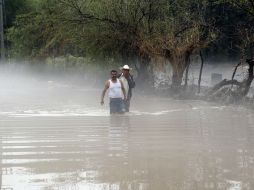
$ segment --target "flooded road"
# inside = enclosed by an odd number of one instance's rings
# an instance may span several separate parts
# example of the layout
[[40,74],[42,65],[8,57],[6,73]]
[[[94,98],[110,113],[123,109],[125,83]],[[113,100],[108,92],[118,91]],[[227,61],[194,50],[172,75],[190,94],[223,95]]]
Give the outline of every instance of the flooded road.
[[16,190],[110,190],[202,190],[206,189],[249,190],[254,189],[254,112],[243,108],[230,106],[220,106],[215,104],[197,101],[179,101],[135,94],[131,106],[131,112],[125,115],[109,116],[107,102],[103,108],[99,104],[101,91],[96,89],[84,89],[65,86],[55,86],[51,84],[27,90],[8,88],[0,92],[0,169],[1,173],[0,182],[1,189]]

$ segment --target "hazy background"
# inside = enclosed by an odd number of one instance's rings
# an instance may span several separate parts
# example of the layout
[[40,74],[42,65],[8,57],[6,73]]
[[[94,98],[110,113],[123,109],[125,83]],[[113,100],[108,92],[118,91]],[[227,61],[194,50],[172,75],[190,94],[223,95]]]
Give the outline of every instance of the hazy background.
[[[45,65],[15,64],[7,64],[0,67],[0,80],[1,92],[0,90],[1,113],[8,112],[27,112],[36,113],[51,111],[62,112],[68,114],[82,114],[90,112],[94,114],[101,111],[107,112],[107,104],[103,107],[99,106],[101,93],[105,83],[105,81],[109,79],[111,69],[120,69],[116,66],[110,66],[101,69],[96,67],[92,67],[81,70],[78,68],[63,69]],[[155,95],[159,95],[158,92],[162,89],[166,87],[161,84],[171,85],[171,72],[170,67],[162,71],[154,71],[155,80],[154,84],[154,88],[145,88],[142,86],[142,82],[137,84],[133,94],[133,101],[150,96],[156,99]],[[201,86],[212,86],[211,75],[213,73],[221,74],[223,79],[225,78],[230,79],[232,74],[233,66],[232,64],[222,64],[218,65],[210,64],[205,64],[202,79]],[[197,84],[200,64],[197,63],[192,65],[189,70],[189,85]],[[237,80],[241,80],[245,77],[244,72],[247,68],[240,68],[236,76]],[[135,69],[131,71],[134,75],[134,80],[136,76]],[[134,107],[137,103],[133,103]],[[108,99],[106,95],[105,99]]]
[[[0,0],[0,36],[1,40],[0,79],[0,189],[21,190],[165,190],[254,190],[253,178],[254,174],[254,132],[253,125],[254,111],[238,104],[237,99],[246,100],[249,107],[253,104],[252,88],[248,94],[249,98],[236,96],[229,104],[224,104],[230,94],[221,97],[221,103],[198,100],[205,92],[204,90],[225,78],[231,79],[233,68],[240,60],[242,64],[237,71],[235,79],[242,81],[246,76],[247,67],[244,63],[247,58],[254,59],[254,5],[252,1],[227,0],[222,1],[198,0],[162,0],[158,1],[136,0],[60,0]],[[110,69],[118,69],[125,64],[129,64],[137,84],[132,97],[130,112],[123,115],[110,116],[107,96],[104,107],[100,105],[100,96],[105,82],[110,76]],[[197,95],[197,87],[201,58],[205,58],[201,85],[201,93]],[[186,92],[181,84],[189,65],[188,86]],[[182,92],[187,93],[182,99]]]
[[[182,190],[212,189],[231,190],[253,189],[253,165],[254,153],[252,148],[254,144],[253,137],[253,112],[240,106],[227,106],[214,103],[192,100],[175,100],[168,97],[156,95],[152,92],[140,90],[138,85],[134,90],[131,105],[131,112],[121,116],[109,116],[108,100],[103,107],[100,103],[100,97],[104,81],[108,78],[108,71],[100,70],[107,73],[103,76],[95,75],[89,71],[82,73],[73,70],[69,71],[49,70],[46,66],[38,67],[23,65],[6,65],[1,67],[0,82],[0,175],[0,185],[2,189],[25,190],[29,189],[38,190],[56,189],[95,190],[128,190],[163,190],[167,189]],[[210,72],[222,70],[210,65],[211,71],[205,71],[208,82],[210,79]],[[222,73],[230,73],[232,68],[226,65]]]

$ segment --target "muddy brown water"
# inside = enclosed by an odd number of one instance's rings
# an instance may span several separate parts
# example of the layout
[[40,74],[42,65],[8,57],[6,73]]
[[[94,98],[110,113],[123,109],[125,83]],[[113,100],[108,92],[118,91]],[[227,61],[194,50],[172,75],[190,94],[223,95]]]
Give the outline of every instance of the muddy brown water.
[[1,189],[16,190],[56,190],[173,190],[201,190],[208,189],[235,190],[254,189],[254,112],[243,108],[232,106],[224,106],[198,101],[178,101],[165,98],[159,98],[134,94],[130,113],[124,115],[110,116],[108,112],[108,105],[101,107],[99,103],[101,90],[92,89],[81,89],[51,86],[52,87],[27,91],[9,89],[0,92],[0,169],[1,173],[0,182]]

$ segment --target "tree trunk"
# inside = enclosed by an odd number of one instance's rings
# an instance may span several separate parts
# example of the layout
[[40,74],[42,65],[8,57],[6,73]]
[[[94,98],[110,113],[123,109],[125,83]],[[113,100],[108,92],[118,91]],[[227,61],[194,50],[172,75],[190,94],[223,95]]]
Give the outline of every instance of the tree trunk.
[[239,91],[240,91],[239,93],[242,97],[247,95],[249,91],[250,87],[254,77],[253,74],[254,60],[246,60],[246,62],[247,62],[249,66],[248,73],[248,78],[242,82],[242,84]]
[[139,87],[142,87],[140,88],[147,86],[151,81],[151,73],[149,72],[150,58],[148,55],[143,55],[139,56],[137,61],[138,63],[139,64],[135,64],[135,67],[137,71],[137,77],[136,81],[139,85]]
[[181,87],[184,72],[189,65],[190,63],[190,54],[189,52],[185,52],[185,53],[178,55],[174,55],[169,58],[169,60],[172,66],[173,70],[172,83],[172,87],[175,88],[180,88],[180,85]]
[[250,51],[250,59],[253,60],[254,56],[254,46],[253,48],[254,44],[254,43],[250,43],[250,49],[249,47]]
[[[236,102],[240,100],[245,96],[246,96],[249,91],[250,87],[254,77],[253,78],[253,74],[254,60],[246,60],[249,66],[247,78],[241,82],[239,82],[235,80],[234,81],[232,76],[232,80],[227,80],[225,79],[219,83],[215,85],[212,89],[208,91],[207,96],[208,94],[208,99],[215,100],[220,100],[225,101],[226,99],[227,103],[229,103]],[[232,90],[232,86],[235,85],[238,87],[234,90]],[[235,73],[237,67],[236,66],[234,73]]]
[[188,85],[188,83],[189,77],[188,79],[189,71],[189,64],[186,69],[185,76],[185,84],[184,85],[186,89]]
[[203,69],[204,61],[203,56],[201,51],[198,53],[200,53],[201,63],[200,72],[199,73],[198,86],[198,93],[200,93],[201,80]]
[[173,64],[172,67],[173,65],[173,70],[172,83],[172,87],[180,87],[182,82],[183,75],[185,68],[182,67],[177,64]]

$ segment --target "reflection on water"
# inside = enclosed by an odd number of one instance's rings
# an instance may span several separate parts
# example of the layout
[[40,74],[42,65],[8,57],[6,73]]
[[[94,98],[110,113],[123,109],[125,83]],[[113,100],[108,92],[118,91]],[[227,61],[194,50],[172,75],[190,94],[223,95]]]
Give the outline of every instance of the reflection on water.
[[233,190],[254,190],[254,149],[254,118],[254,113],[248,110],[234,107],[213,105],[209,103],[194,101],[175,101],[164,98],[156,98],[139,96],[136,92],[131,106],[131,112],[125,115],[110,116],[108,112],[108,102],[103,108],[99,104],[101,90],[88,90],[64,88],[37,88],[32,90],[8,89],[0,92],[0,188],[7,190],[95,190],[202,190],[206,189]]
[[[59,189],[132,190],[193,190],[202,189],[241,190],[254,189],[254,183],[253,179],[254,173],[254,156],[253,113],[245,109],[230,107],[223,107],[217,108],[209,105],[197,106],[198,102],[188,102],[195,106],[187,107],[178,102],[169,102],[168,107],[176,110],[177,105],[182,108],[181,111],[162,111],[163,114],[143,114],[149,113],[149,108],[139,111],[134,106],[133,113],[125,115],[85,116],[71,117],[67,116],[57,117],[52,116],[38,117],[33,116],[27,117],[13,117],[9,115],[2,115],[0,121],[1,179],[0,183],[2,189],[46,189]],[[150,113],[160,113],[157,109],[155,111]]]

